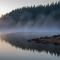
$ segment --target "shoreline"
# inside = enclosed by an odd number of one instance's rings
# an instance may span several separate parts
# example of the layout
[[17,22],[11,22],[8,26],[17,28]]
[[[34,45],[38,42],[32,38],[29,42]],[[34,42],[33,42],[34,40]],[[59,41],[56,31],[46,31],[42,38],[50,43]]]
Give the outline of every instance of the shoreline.
[[60,45],[60,35],[56,35],[52,36],[48,37],[48,36],[37,38],[29,40],[27,41],[29,42],[33,42],[39,44],[49,44]]

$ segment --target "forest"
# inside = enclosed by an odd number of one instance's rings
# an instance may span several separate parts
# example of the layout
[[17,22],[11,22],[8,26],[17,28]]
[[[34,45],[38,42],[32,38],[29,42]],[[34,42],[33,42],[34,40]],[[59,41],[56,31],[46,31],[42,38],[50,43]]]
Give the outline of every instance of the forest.
[[[3,24],[7,24],[6,23],[9,25],[9,24],[12,25],[12,26],[18,24],[16,25],[20,25],[24,26],[28,24],[28,26],[40,26],[38,27],[42,26],[46,26],[44,25],[48,26],[46,25],[51,26],[49,25],[54,26],[52,25],[56,26],[60,26],[60,2],[56,3],[52,3],[51,5],[47,4],[49,5],[46,5],[42,6],[44,5],[35,6],[35,5],[30,7],[26,7],[18,8],[10,12],[5,15],[4,15],[0,18],[0,22],[1,20]],[[4,22],[5,23],[3,23],[3,22]]]

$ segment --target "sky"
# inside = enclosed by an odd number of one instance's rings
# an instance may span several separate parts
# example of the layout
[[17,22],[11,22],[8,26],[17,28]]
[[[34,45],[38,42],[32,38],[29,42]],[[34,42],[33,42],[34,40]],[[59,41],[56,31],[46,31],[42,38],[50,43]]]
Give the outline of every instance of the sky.
[[24,6],[29,6],[33,5],[31,6],[36,5],[41,5],[39,4],[45,5],[49,3],[50,5],[52,2],[56,2],[60,0],[0,0],[0,16],[12,11],[12,10],[23,7]]

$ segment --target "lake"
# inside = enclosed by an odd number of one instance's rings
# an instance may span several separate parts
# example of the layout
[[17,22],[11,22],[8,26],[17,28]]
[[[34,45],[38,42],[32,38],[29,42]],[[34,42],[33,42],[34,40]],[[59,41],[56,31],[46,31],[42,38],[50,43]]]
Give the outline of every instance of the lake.
[[30,35],[23,33],[24,34],[20,33],[19,34],[17,33],[12,33],[14,34],[10,33],[12,34],[6,34],[1,36],[0,41],[0,60],[60,60],[60,46],[59,45],[57,46],[52,45],[48,44],[46,45],[40,44],[36,44],[33,42],[28,42],[29,39],[36,38],[37,35],[33,34],[31,35],[30,33]]

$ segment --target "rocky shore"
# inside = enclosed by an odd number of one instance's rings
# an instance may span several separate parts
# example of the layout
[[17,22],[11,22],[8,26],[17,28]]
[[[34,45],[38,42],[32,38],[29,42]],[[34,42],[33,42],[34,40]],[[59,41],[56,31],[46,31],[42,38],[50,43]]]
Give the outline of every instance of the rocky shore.
[[47,36],[34,39],[30,40],[27,41],[29,42],[33,42],[39,44],[49,44],[60,45],[60,35],[56,35],[48,37]]

